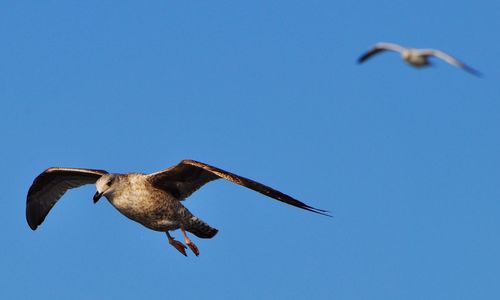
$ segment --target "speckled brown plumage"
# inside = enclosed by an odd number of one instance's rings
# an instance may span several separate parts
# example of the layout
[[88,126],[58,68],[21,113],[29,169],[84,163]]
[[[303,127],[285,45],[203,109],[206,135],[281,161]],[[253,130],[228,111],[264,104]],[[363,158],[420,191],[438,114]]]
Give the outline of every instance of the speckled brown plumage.
[[280,201],[318,214],[327,215],[327,211],[317,209],[276,190],[257,182],[206,164],[191,160],[184,160],[178,164],[162,171],[150,174],[135,173],[123,174],[110,174],[103,170],[64,168],[49,168],[38,176],[34,181],[28,192],[26,214],[28,225],[34,230],[42,223],[50,210],[68,189],[91,183],[95,183],[97,191],[94,197],[94,202],[98,201],[101,196],[105,196],[114,207],[127,217],[153,230],[166,232],[170,243],[178,250],[185,255],[185,246],[171,237],[168,232],[177,229],[181,229],[186,243],[197,256],[199,252],[197,248],[184,232],[188,231],[201,238],[211,238],[217,233],[217,229],[211,227],[203,221],[192,214],[181,202],[205,184],[211,181],[222,178]]

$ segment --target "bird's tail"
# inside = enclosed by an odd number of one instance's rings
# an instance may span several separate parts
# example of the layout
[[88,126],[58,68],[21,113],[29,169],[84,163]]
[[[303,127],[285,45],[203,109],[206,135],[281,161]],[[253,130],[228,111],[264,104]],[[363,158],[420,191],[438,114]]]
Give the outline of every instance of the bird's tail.
[[189,221],[185,229],[189,232],[190,232],[200,238],[211,238],[215,236],[217,234],[218,230],[209,226],[209,225],[200,219],[196,217],[192,217]]

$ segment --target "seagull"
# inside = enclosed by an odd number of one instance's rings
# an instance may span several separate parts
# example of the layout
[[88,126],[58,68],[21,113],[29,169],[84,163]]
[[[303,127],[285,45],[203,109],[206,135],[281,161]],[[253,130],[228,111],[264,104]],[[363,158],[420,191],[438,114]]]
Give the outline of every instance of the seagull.
[[96,192],[93,198],[94,205],[103,195],[120,212],[128,218],[141,224],[150,229],[166,233],[169,243],[185,256],[187,247],[182,243],[176,240],[170,235],[169,231],[180,229],[182,233],[186,244],[196,256],[200,255],[198,248],[188,236],[187,231],[200,238],[212,238],[219,231],[193,215],[181,202],[207,183],[221,178],[250,189],[277,200],[302,209],[323,215],[330,216],[327,211],[312,207],[281,192],[252,180],[194,160],[183,160],[176,165],[161,171],[149,174],[138,173],[118,174],[109,173],[104,170],[76,168],[67,168],[53,167],[49,168],[36,177],[27,194],[26,220],[32,230],[36,230],[42,223],[51,209],[64,194],[67,190],[87,184],[95,184]]
[[379,43],[366,52],[358,59],[358,63],[362,63],[375,55],[385,51],[392,51],[399,52],[406,63],[418,68],[429,66],[432,65],[428,57],[434,56],[450,64],[460,68],[476,76],[481,76],[481,73],[448,54],[442,51],[434,49],[427,49],[405,48],[397,44],[391,43]]

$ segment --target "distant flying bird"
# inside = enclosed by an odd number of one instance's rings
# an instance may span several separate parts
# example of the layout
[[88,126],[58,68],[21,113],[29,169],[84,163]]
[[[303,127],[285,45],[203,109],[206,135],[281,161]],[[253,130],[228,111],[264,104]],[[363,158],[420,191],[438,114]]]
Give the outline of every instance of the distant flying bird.
[[362,63],[374,55],[387,51],[392,51],[399,52],[404,60],[411,65],[418,68],[432,65],[428,57],[434,56],[450,64],[460,68],[476,76],[481,76],[481,73],[446,53],[435,49],[425,49],[405,48],[397,44],[391,43],[378,43],[359,58],[357,63]]
[[149,174],[136,173],[120,174],[111,174],[103,170],[72,168],[49,168],[36,177],[28,192],[27,198],[26,217],[30,228],[34,230],[42,223],[51,209],[68,189],[74,188],[87,184],[95,184],[97,190],[93,198],[95,204],[103,195],[119,211],[127,217],[153,230],[166,233],[169,243],[186,256],[186,246],[172,237],[169,232],[177,229],[181,230],[186,243],[195,255],[199,255],[199,251],[195,244],[187,237],[186,230],[200,238],[212,238],[219,231],[193,215],[181,202],[208,182],[222,178],[293,206],[316,213],[329,216],[327,211],[314,208],[283,193],[257,182],[206,164],[191,160],[183,160],[179,164],[158,172]]

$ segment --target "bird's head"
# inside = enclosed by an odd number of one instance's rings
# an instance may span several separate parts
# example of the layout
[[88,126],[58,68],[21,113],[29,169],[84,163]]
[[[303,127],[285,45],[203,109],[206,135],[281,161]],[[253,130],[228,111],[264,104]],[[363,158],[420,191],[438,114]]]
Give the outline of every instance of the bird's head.
[[117,185],[118,177],[116,174],[105,174],[98,179],[96,183],[96,192],[93,198],[94,203],[97,203],[102,196],[107,196],[112,194],[115,190]]

